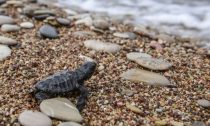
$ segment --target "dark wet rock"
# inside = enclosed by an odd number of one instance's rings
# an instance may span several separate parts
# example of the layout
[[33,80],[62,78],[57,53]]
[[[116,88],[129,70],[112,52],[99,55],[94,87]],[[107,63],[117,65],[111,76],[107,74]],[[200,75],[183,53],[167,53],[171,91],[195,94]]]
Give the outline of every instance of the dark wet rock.
[[44,14],[42,15],[37,15],[33,17],[37,20],[42,20],[47,19],[45,18],[52,16],[48,14]]
[[6,1],[7,0],[0,0],[0,5],[4,4]]
[[49,25],[43,25],[39,30],[39,32],[42,37],[54,39],[54,38],[58,38],[58,33],[56,29],[56,28],[53,27]]

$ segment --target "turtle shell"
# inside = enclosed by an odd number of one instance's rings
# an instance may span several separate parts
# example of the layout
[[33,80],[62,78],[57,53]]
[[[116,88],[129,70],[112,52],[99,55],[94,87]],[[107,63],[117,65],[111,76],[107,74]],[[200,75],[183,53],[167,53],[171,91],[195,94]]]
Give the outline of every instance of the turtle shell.
[[76,77],[74,72],[66,70],[62,70],[64,71],[61,71],[42,80],[36,83],[35,88],[41,91],[52,93],[58,94],[59,93],[64,93],[77,89],[79,84],[78,85],[77,78],[78,77]]

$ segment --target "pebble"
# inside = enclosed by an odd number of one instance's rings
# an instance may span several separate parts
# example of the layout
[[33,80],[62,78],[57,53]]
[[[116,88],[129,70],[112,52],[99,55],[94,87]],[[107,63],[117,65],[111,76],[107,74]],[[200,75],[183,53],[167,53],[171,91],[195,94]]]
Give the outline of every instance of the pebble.
[[54,118],[64,120],[77,122],[81,122],[83,119],[80,114],[76,107],[67,99],[65,98],[51,98],[53,99],[48,99],[41,102],[40,107],[41,111],[47,115]]
[[52,122],[50,118],[44,114],[40,112],[35,111],[35,112],[27,110],[23,112],[19,115],[18,121],[24,126],[51,126],[52,124]]
[[20,27],[17,25],[7,24],[3,24],[1,27],[1,31],[6,32],[16,32],[20,30]]
[[171,121],[170,120],[170,124],[173,126],[184,126],[184,123],[183,122]]
[[160,112],[163,112],[163,108],[158,108],[157,107],[156,112],[162,113]]
[[204,99],[201,99],[197,100],[197,103],[201,106],[205,108],[210,108],[210,101]]
[[7,24],[13,24],[14,22],[14,21],[11,17],[2,15],[0,15],[0,25]]
[[170,43],[174,43],[175,41],[176,40],[172,37],[166,34],[160,34],[156,36],[157,38]]
[[88,40],[84,42],[85,47],[90,48],[88,49],[92,49],[98,51],[102,51],[110,53],[114,53],[118,52],[121,48],[121,47],[120,45],[108,42],[104,42],[96,40]]
[[134,93],[132,90],[126,89],[122,89],[121,94],[123,95],[132,96]]
[[192,126],[206,126],[204,122],[198,121],[196,121],[192,123]]
[[20,24],[20,27],[23,28],[30,29],[34,27],[34,24],[30,22],[24,22]]
[[93,26],[99,29],[105,30],[109,29],[109,22],[104,19],[95,19],[93,22]]
[[159,51],[160,51],[164,48],[160,45],[162,44],[160,44],[156,41],[151,41],[149,45],[150,47],[155,49]]
[[85,18],[78,20],[75,22],[76,25],[83,24],[87,26],[92,26],[93,22],[92,18],[90,17],[85,17]]
[[33,14],[34,15],[44,15],[55,16],[56,15],[54,11],[46,9],[42,9],[44,10],[35,10]]
[[57,126],[81,126],[83,125],[73,122],[64,122],[62,123],[61,123]]
[[10,45],[16,45],[17,43],[17,41],[13,39],[2,36],[0,36],[0,42],[1,44]]
[[158,120],[160,121],[155,121],[155,126],[166,126],[167,124],[168,123],[164,120]]
[[137,82],[144,82],[149,85],[160,86],[172,86],[167,78],[159,74],[152,72],[144,70],[138,69],[131,69],[127,71],[122,74],[121,73],[121,77],[126,79],[129,80]]
[[0,43],[0,61],[4,60],[6,58],[11,55],[11,50],[8,46],[4,45],[1,45]]
[[148,35],[149,33],[147,29],[146,30],[145,26],[139,25],[140,26],[135,26],[134,28],[134,32],[139,34],[142,35]]
[[121,32],[117,32],[113,34],[114,36],[127,39],[133,39],[131,40],[136,39],[136,34],[135,34],[132,32],[127,32],[119,33]]
[[165,70],[169,69],[172,65],[172,64],[161,59],[152,58],[150,55],[143,53],[131,52],[133,53],[129,53],[126,55],[129,60],[133,61],[146,68],[153,70]]
[[53,27],[49,25],[43,25],[39,30],[40,33],[42,37],[51,38],[51,39],[58,38],[58,34],[57,30]]
[[93,32],[89,31],[77,31],[73,33],[74,36],[79,37],[93,36],[97,35]]
[[136,113],[142,113],[142,111],[138,108],[136,106],[132,105],[131,104],[127,102],[126,105],[127,108]]
[[10,0],[5,3],[8,5],[12,5],[18,7],[24,6],[23,5],[23,1],[11,0]]
[[127,54],[126,55],[126,56],[129,60],[134,61],[137,59],[144,57],[149,58],[153,57],[152,56],[148,54],[144,53],[136,52],[131,52]]
[[62,25],[66,26],[70,25],[70,20],[69,20],[65,18],[57,18],[57,22]]

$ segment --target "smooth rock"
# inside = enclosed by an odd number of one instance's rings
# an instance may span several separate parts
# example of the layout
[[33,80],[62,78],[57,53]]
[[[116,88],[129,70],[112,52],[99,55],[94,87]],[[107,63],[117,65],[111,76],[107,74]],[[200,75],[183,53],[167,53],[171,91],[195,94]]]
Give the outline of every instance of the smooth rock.
[[205,108],[210,108],[210,101],[203,99],[199,99],[201,100],[197,100],[197,103],[201,106]]
[[166,34],[159,34],[158,36],[157,34],[157,38],[170,43],[176,42],[174,41],[176,40],[172,37]]
[[23,5],[23,1],[12,0],[8,0],[6,3],[7,5],[11,5],[17,7],[22,7]]
[[183,122],[171,121],[170,120],[170,124],[173,126],[184,126],[184,123]]
[[34,15],[48,15],[55,16],[56,15],[54,11],[52,10],[42,9],[44,10],[35,10],[33,14]]
[[172,86],[167,78],[159,74],[152,72],[144,70],[138,69],[131,69],[127,71],[122,74],[121,73],[121,77],[131,81],[140,82],[144,82],[149,85],[160,86]]
[[132,52],[127,54],[126,55],[126,56],[129,60],[134,61],[137,59],[144,57],[149,58],[153,57],[152,56],[148,54],[144,53],[136,52]]
[[126,89],[122,89],[121,94],[123,95],[132,96],[134,93],[132,90]]
[[48,99],[41,102],[40,107],[41,111],[47,115],[54,118],[64,120],[77,122],[81,122],[83,120],[79,112],[75,106],[75,105],[72,104],[68,99],[64,98],[54,98],[52,99]]
[[8,16],[0,15],[0,25],[7,24],[13,24],[14,22],[13,18],[12,18]]
[[7,24],[3,24],[1,27],[1,31],[6,32],[16,32],[20,30],[20,27],[16,25]]
[[0,43],[0,61],[4,60],[6,58],[11,55],[11,50],[8,46],[4,45],[1,45]]
[[121,48],[122,47],[117,44],[112,43],[108,42],[103,42],[96,40],[88,40],[84,42],[85,47],[90,48],[88,49],[92,49],[98,51],[102,51],[110,53],[114,53],[118,52]]
[[145,35],[149,34],[148,30],[144,27],[146,26],[139,25],[141,26],[135,26],[134,28],[134,32],[139,34],[142,35],[147,34]]
[[30,22],[24,22],[20,24],[20,27],[23,28],[30,29],[34,27],[34,24]]
[[91,17],[85,17],[85,18],[78,20],[75,22],[76,25],[83,24],[87,26],[92,26],[93,21]]
[[166,70],[168,69],[173,65],[161,59],[152,58],[150,55],[143,53],[137,53],[134,52],[127,54],[127,58],[132,61],[133,61],[146,68],[153,70]]
[[155,126],[166,126],[167,124],[168,123],[164,120],[158,120],[160,121],[155,121]]
[[0,36],[0,44],[11,45],[16,45],[17,43],[17,41],[13,39],[2,36]]
[[18,121],[24,126],[51,126],[52,124],[52,122],[50,118],[44,114],[40,112],[35,111],[37,112],[35,112],[27,110],[23,112],[19,115]]
[[51,39],[58,38],[58,34],[57,30],[53,27],[49,25],[43,25],[39,30],[40,33],[42,37],[51,38]]
[[192,123],[192,126],[206,126],[204,122],[198,121],[196,121]]
[[57,18],[57,22],[62,25],[66,26],[70,25],[70,20],[69,20],[65,18]]
[[142,111],[138,108],[135,106],[134,106],[127,102],[126,105],[127,108],[136,113],[142,113]]
[[135,34],[131,32],[127,32],[119,33],[121,32],[117,32],[113,34],[114,36],[127,39],[135,39],[136,38],[136,34]]
[[74,36],[79,37],[93,36],[97,35],[93,32],[89,31],[77,31],[73,33]]
[[105,20],[101,19],[95,19],[93,22],[93,26],[99,29],[105,30],[109,29],[109,22],[104,19]]
[[83,125],[73,122],[64,122],[58,125],[59,126],[81,126]]

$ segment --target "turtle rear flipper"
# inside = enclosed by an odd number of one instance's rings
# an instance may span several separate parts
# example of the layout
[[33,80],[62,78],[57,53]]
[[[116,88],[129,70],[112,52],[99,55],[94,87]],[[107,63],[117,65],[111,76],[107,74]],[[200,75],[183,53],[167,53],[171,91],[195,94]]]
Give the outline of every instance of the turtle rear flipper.
[[88,93],[88,91],[84,86],[80,86],[80,88],[79,86],[80,94],[79,98],[77,102],[77,106],[76,106],[79,111],[81,111],[84,107],[86,103],[89,91]]

